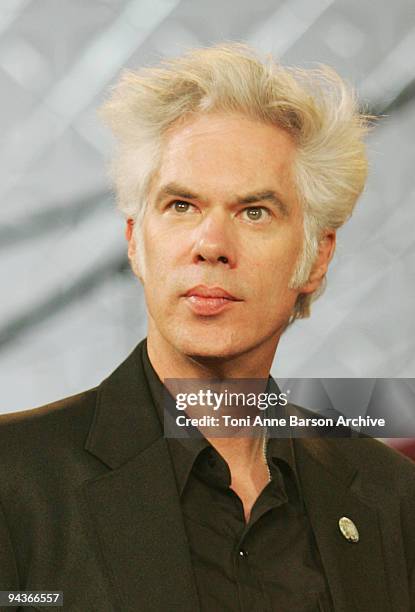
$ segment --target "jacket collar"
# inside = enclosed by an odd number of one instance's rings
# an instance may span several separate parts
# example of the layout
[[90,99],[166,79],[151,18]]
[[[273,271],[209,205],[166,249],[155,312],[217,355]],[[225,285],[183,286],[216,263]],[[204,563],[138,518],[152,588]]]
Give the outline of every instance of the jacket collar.
[[162,427],[156,411],[152,409],[152,401],[150,392],[143,369],[142,358],[142,351],[146,341],[144,339],[117,369],[99,385],[95,413],[86,442],[85,449],[105,463],[109,468],[116,469],[149,446],[163,435]]

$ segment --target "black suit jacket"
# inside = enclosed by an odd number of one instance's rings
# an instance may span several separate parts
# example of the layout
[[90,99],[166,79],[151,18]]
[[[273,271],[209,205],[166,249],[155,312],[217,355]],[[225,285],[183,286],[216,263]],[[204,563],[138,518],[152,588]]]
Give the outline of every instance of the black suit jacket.
[[[172,465],[160,422],[152,403],[143,371],[140,345],[116,371],[97,388],[42,408],[3,416],[0,420],[0,590],[63,590],[64,609],[73,612],[197,612],[199,606]],[[307,508],[337,612],[405,612],[415,608],[415,469],[413,463],[374,439],[319,439],[294,440],[295,454]],[[337,522],[342,515],[352,518],[360,533],[359,543],[349,543],[340,533]]]

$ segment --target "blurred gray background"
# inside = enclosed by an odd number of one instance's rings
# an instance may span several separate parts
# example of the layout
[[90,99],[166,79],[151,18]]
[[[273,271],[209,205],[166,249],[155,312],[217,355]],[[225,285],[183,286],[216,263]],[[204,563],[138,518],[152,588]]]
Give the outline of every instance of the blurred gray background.
[[1,282],[0,321],[0,413],[33,407],[99,384],[145,334],[146,323],[142,289],[128,268],[122,218],[116,213],[106,171],[113,144],[110,136],[96,117],[96,109],[123,67],[138,67],[181,52],[186,48],[226,40],[243,40],[280,58],[284,63],[311,66],[319,62],[330,64],[356,86],[366,109],[383,117],[369,139],[371,173],[367,188],[351,220],[339,233],[338,249],[329,274],[327,292],[314,306],[311,319],[297,322],[282,338],[272,372],[278,377],[389,377],[415,377],[414,209],[415,63],[415,3],[411,0],[386,1],[328,0],[209,0],[0,0],[0,84],[1,90],[0,139],[0,260]]

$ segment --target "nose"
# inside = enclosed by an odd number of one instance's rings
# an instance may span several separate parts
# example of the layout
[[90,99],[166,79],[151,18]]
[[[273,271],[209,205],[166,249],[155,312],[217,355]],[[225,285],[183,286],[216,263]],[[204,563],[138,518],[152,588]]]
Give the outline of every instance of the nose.
[[212,264],[223,264],[230,268],[234,268],[236,263],[235,250],[235,238],[232,234],[232,230],[230,226],[230,219],[227,219],[224,210],[208,213],[195,230],[194,243],[192,251],[192,259],[194,263],[208,262]]

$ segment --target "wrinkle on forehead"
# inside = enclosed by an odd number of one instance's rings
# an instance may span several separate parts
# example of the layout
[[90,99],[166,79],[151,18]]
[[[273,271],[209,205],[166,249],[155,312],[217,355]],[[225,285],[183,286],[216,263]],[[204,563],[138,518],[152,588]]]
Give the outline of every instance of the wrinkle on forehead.
[[[215,175],[217,182],[230,182],[229,187],[235,191],[236,185],[245,192],[267,189],[271,179],[275,182],[274,186],[290,192],[294,191],[293,168],[297,146],[289,133],[284,129],[240,115],[223,114],[193,115],[172,126],[165,135],[159,171],[163,173],[163,183],[167,180],[182,182],[186,173],[193,175],[188,178],[212,181],[210,176]],[[208,164],[210,172],[206,177],[205,169]]]
[[218,135],[222,137],[233,132],[247,127],[253,127],[258,131],[266,129],[273,130],[279,137],[283,141],[295,152],[296,144],[294,138],[287,130],[282,127],[268,123],[237,113],[226,113],[206,113],[186,116],[172,124],[165,133],[164,138],[164,144],[167,144],[169,140],[174,139],[179,134],[184,141]]

